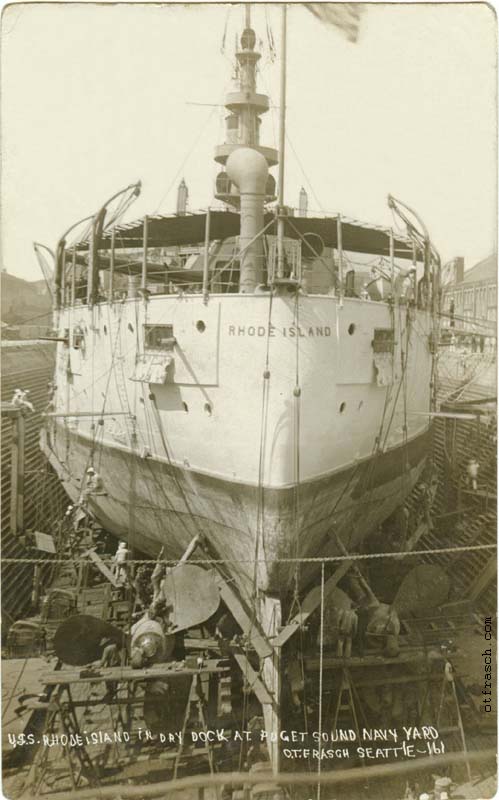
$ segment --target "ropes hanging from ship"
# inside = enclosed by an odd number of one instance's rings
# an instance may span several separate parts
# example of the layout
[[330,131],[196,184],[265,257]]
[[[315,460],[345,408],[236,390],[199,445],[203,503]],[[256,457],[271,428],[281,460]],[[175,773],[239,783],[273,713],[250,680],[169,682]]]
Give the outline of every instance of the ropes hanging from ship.
[[[88,392],[91,396],[91,425],[85,470],[113,468],[113,437],[103,423],[109,397],[114,397],[124,418],[125,441],[115,448],[128,470],[111,499],[101,502],[105,515],[120,507],[116,527],[128,529],[132,565],[141,563],[134,550],[143,540],[150,556],[161,540],[175,554],[184,538],[200,548],[200,564],[217,570],[225,589],[229,587],[248,611],[243,635],[231,647],[230,654],[238,656],[245,687],[241,725],[246,729],[251,712],[250,694],[261,683],[277,693],[278,681],[273,684],[268,665],[280,667],[281,652],[271,644],[281,633],[281,605],[289,625],[298,617],[299,630],[285,654],[297,663],[295,711],[303,717],[305,731],[317,718],[320,733],[328,723],[330,709],[322,704],[325,633],[325,577],[334,579],[338,562],[356,562],[345,567],[348,580],[365,580],[360,567],[371,563],[371,557],[385,558],[386,553],[360,553],[369,522],[383,517],[383,507],[405,502],[415,473],[411,473],[408,415],[412,411],[408,373],[412,348],[427,354],[428,335],[414,308],[407,305],[404,321],[404,305],[396,291],[393,232],[377,231],[379,241],[365,264],[342,252],[342,224],[345,241],[356,236],[363,241],[374,241],[365,228],[356,228],[338,216],[314,224],[321,233],[306,234],[304,224],[286,211],[281,190],[275,217],[263,216],[275,193],[275,181],[268,186],[268,167],[276,164],[272,150],[259,146],[258,134],[260,117],[268,102],[251,95],[243,100],[235,96],[227,105],[232,123],[227,141],[218,151],[217,160],[224,169],[239,146],[243,151],[240,164],[225,172],[225,205],[242,209],[248,199],[246,219],[258,211],[258,224],[233,229],[223,239],[224,224],[234,216],[228,212],[223,220],[208,213],[202,217],[179,211],[176,219],[146,217],[140,226],[129,226],[113,232],[109,262],[114,265],[114,245],[117,240],[126,254],[117,268],[125,275],[136,276],[141,265],[136,253],[138,235],[142,237],[141,288],[116,310],[112,284],[106,292],[109,329],[112,333],[110,367],[99,377],[98,358],[101,341],[96,334],[102,299],[97,296],[88,316],[91,341],[86,354],[92,362],[71,400]],[[218,369],[223,347],[240,344],[224,332],[227,321],[248,324],[244,294],[269,296],[250,301],[259,311],[252,331],[263,329],[256,367],[243,349],[249,376],[253,381],[263,363],[261,398],[257,387],[251,414],[252,427],[240,441],[252,455],[249,469],[244,463],[246,452],[237,459],[205,453],[209,448],[196,448],[197,439],[216,431],[215,445],[234,430],[221,422],[234,408],[226,398],[238,387]],[[367,396],[376,410],[353,447],[339,447],[334,457],[335,441],[328,442],[327,458],[302,459],[302,439],[313,425],[314,446],[319,442],[323,424],[332,440],[342,421],[353,424],[347,413],[338,424],[325,399],[323,407],[313,402],[302,384],[312,362],[314,380],[328,358],[328,375],[336,386],[353,384],[357,387],[349,396],[360,399],[359,412]],[[369,337],[379,324],[386,339],[377,359],[366,347],[366,371],[359,381],[352,373],[339,378],[330,367],[331,353],[324,339],[313,352],[301,338],[301,327],[306,319],[326,320],[334,332],[334,347],[341,352],[343,331],[347,342],[355,330]],[[319,686],[319,706],[309,707],[304,654],[306,635],[301,619],[308,595],[304,593],[320,574]],[[354,276],[351,295],[346,294],[343,266],[372,267],[371,280],[390,282],[393,292],[384,305],[371,306],[369,292],[357,295]],[[319,310],[302,274],[300,257],[305,253],[317,267],[326,267],[329,288],[320,299],[326,311]],[[167,284],[169,262],[164,253],[172,253],[172,230],[182,230],[183,246],[175,239],[175,256],[187,274],[193,262],[197,267],[197,280],[190,287],[187,281],[171,290]],[[246,68],[248,83],[252,85],[258,59],[248,22],[237,56],[241,81]],[[300,334],[270,355],[274,316]],[[215,413],[207,429],[198,397],[207,396],[206,386],[214,386],[215,403],[220,396],[220,414]],[[383,456],[392,448],[396,470],[401,460],[402,468],[395,477],[378,476]],[[158,273],[163,271],[165,284],[157,295],[178,293],[167,301],[153,298]],[[420,250],[425,245],[434,259],[437,255],[414,227],[409,229]],[[240,428],[250,427],[243,399],[236,418]],[[151,374],[155,363],[147,345],[156,354],[161,352],[163,375]],[[288,375],[278,375],[277,351],[288,359]],[[191,405],[191,397],[196,411],[190,418],[168,413]],[[147,338],[162,324],[169,344]],[[270,654],[261,655],[255,644],[255,632],[270,648]],[[101,412],[96,412],[98,382],[102,379],[104,400]],[[128,365],[148,362],[152,369],[127,373]],[[283,489],[290,501],[285,509],[274,499]],[[212,374],[205,373],[204,359],[212,358],[217,362]],[[285,251],[284,226],[293,246],[292,257]],[[227,298],[222,276],[227,275],[231,294],[239,296]],[[199,262],[203,261],[203,296],[200,297]],[[240,769],[247,754],[242,742],[238,760]],[[257,173],[258,193],[246,178]],[[267,35],[271,56],[274,41],[267,21]],[[353,320],[348,328],[341,318],[351,311]],[[190,374],[187,382],[180,373],[187,363]],[[408,240],[398,242],[407,259]],[[243,102],[246,116],[232,113]],[[167,567],[161,549],[156,565]],[[308,496],[306,483],[315,481],[315,487]],[[391,262],[384,258],[389,238]],[[341,482],[338,487],[330,477],[339,473]],[[276,244],[273,239],[276,227],[282,233]],[[277,270],[270,269],[277,249]],[[124,197],[115,214],[121,214],[125,205]],[[269,714],[269,703],[263,699],[264,714]],[[228,13],[222,43],[224,50],[228,21]],[[90,253],[88,263],[94,269],[94,254]],[[325,553],[340,553],[342,557],[324,557]],[[205,251],[200,244],[204,224]],[[232,369],[240,366],[235,354]],[[195,332],[204,333],[203,345]],[[272,513],[267,513],[266,503],[272,504]],[[92,382],[81,387],[89,374]],[[352,428],[344,427],[346,439]],[[430,301],[429,289],[423,304]],[[395,424],[401,428],[393,437]],[[147,271],[151,263],[159,268]],[[196,139],[187,156],[197,146]],[[321,483],[325,474],[329,483]]]

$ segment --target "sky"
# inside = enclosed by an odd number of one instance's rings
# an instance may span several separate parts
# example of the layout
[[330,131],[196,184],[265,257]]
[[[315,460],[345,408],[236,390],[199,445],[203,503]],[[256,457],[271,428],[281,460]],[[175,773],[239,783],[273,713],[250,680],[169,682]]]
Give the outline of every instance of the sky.
[[[214,146],[223,142],[223,94],[230,89],[235,37],[244,26],[244,6],[216,4],[98,4],[79,3],[15,4],[4,9],[1,32],[1,145],[2,152],[1,227],[3,269],[31,281],[42,278],[32,247],[33,240],[54,248],[57,239],[72,223],[95,212],[115,191],[141,178],[142,194],[127,213],[128,221],[152,213],[174,213],[177,187],[183,176],[188,186],[190,211],[216,205],[212,191],[218,167],[213,161]],[[353,45],[337,31],[323,25],[300,4],[293,4],[288,13],[287,132],[285,202],[296,207],[301,185],[308,191],[310,211],[333,212],[389,227],[394,223],[385,199],[390,192],[420,213],[444,262],[460,254],[469,268],[496,249],[496,19],[486,3],[378,4],[366,6],[358,42]],[[280,9],[274,4],[259,3],[254,7],[252,24],[263,44],[258,90],[270,94],[273,107],[262,123],[261,143],[276,147],[278,134]],[[269,28],[279,53],[273,61],[269,49]]]

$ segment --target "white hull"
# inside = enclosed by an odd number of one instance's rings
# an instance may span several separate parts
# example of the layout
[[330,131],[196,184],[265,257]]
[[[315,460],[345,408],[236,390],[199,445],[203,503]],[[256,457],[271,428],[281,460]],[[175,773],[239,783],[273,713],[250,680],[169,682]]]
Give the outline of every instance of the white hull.
[[[391,329],[393,315],[387,304],[346,298],[342,308],[333,297],[272,298],[262,295],[212,295],[206,305],[199,295],[158,297],[63,310],[60,314],[59,335],[69,330],[71,345],[75,326],[84,334],[79,350],[59,344],[56,381],[57,414],[95,412],[95,417],[56,417],[50,435],[54,460],[73,495],[79,495],[87,466],[92,462],[103,479],[106,495],[90,497],[90,503],[105,526],[120,536],[131,537],[137,548],[155,555],[163,543],[172,557],[179,556],[194,534],[204,532],[211,554],[229,560],[228,573],[239,576],[244,594],[252,592],[255,554],[266,562],[257,571],[258,588],[266,592],[285,591],[295,567],[290,563],[277,569],[275,558],[318,557],[336,552],[332,530],[340,531],[346,546],[353,548],[403,501],[423,467],[428,418],[420,414],[429,408],[431,358],[428,342],[430,315],[413,309],[408,327],[406,306],[393,308],[395,354],[384,357],[384,386],[379,384],[372,344],[375,329]],[[176,341],[165,384],[137,380],[153,361],[153,373],[169,355],[144,350],[143,324],[171,324]],[[408,353],[407,368],[401,370],[401,345]]]

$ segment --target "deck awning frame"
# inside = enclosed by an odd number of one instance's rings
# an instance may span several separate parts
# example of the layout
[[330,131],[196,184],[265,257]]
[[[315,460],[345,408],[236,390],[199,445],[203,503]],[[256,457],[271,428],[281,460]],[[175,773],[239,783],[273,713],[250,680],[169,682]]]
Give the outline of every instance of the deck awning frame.
[[[205,242],[205,234],[207,213],[164,216],[148,216],[147,240],[148,248],[164,248],[176,246],[201,245]],[[384,256],[390,256],[390,231],[379,227],[370,227],[360,223],[346,221],[342,218],[342,246],[345,251]],[[286,236],[292,239],[298,239],[299,235],[314,234],[320,236],[326,247],[338,248],[337,225],[337,216],[325,217],[297,217],[291,216],[290,221],[294,226],[286,225]],[[239,235],[240,221],[239,214],[226,211],[210,210],[210,241],[223,240]],[[114,227],[115,250],[143,248],[144,220],[140,220]],[[395,237],[395,256],[404,259],[413,259],[413,245],[409,238],[399,236]],[[99,240],[99,250],[110,250],[112,241],[112,232],[108,229]],[[70,250],[83,251],[89,250],[89,242],[85,240],[74,245]],[[264,222],[266,226],[278,220],[272,213],[266,213]],[[271,226],[269,233],[275,233]]]

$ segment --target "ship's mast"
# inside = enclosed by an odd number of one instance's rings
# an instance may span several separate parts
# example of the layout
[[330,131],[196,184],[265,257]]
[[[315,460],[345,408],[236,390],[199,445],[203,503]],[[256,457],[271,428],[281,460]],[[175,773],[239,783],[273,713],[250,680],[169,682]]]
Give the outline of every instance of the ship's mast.
[[[224,167],[231,153],[241,147],[250,147],[263,155],[270,169],[278,163],[277,151],[273,148],[265,147],[260,144],[260,134],[261,116],[268,111],[270,106],[268,96],[256,91],[256,72],[261,55],[256,49],[256,33],[251,27],[251,4],[245,4],[245,27],[240,37],[239,48],[235,54],[237,65],[237,90],[228,92],[225,99],[225,106],[227,110],[225,143],[216,147],[214,159]],[[217,175],[215,196],[230,206],[239,208],[239,193],[234,185],[231,185],[226,173],[224,169]],[[265,201],[269,202],[275,199],[275,181],[271,175],[266,188]]]
[[216,197],[231,206],[240,209],[239,259],[240,263],[240,292],[251,293],[266,280],[266,263],[262,235],[265,203],[275,200],[275,180],[268,170],[277,164],[277,152],[272,148],[265,147],[260,144],[260,117],[269,110],[269,96],[257,92],[256,80],[257,66],[261,56],[256,49],[256,33],[251,27],[251,16],[250,5],[245,4],[245,27],[240,38],[240,46],[236,53],[238,87],[226,96],[225,106],[228,112],[226,119],[226,142],[215,149],[215,160],[225,167],[216,179]]
[[282,4],[281,33],[281,51],[280,74],[280,110],[279,133],[279,162],[278,195],[277,252],[277,277],[282,279],[284,275],[284,220],[283,216],[284,208],[284,179],[285,157],[285,134],[286,112],[286,68],[287,46],[287,13],[286,4]]

